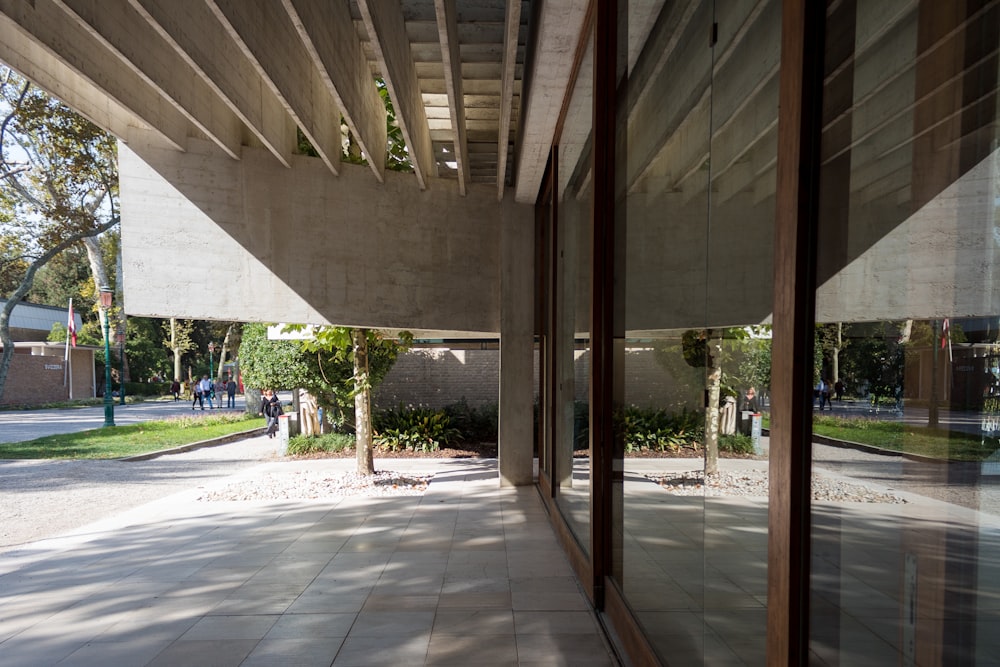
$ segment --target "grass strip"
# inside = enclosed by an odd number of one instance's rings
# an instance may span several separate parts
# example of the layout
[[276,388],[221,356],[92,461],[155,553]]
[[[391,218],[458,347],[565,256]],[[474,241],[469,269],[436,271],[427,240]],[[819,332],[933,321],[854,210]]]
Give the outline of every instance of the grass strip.
[[985,438],[981,435],[901,423],[858,418],[814,416],[813,433],[823,436],[941,460],[958,461],[981,461],[993,453],[1000,445],[996,438]]
[[201,417],[189,417],[183,416],[160,421],[153,421],[137,424],[93,429],[74,433],[54,435],[16,443],[0,443],[0,459],[116,459],[180,446],[252,429],[262,425],[262,419],[247,416],[242,413]]

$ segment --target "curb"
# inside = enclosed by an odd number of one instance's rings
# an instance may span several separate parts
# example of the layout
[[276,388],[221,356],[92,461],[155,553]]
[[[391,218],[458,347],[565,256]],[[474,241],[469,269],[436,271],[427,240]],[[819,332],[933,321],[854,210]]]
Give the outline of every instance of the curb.
[[264,434],[266,431],[266,427],[260,427],[249,430],[230,434],[207,440],[200,441],[176,447],[118,459],[118,461],[127,462],[132,462],[143,461],[153,459],[161,456],[186,452],[208,447],[221,445]]

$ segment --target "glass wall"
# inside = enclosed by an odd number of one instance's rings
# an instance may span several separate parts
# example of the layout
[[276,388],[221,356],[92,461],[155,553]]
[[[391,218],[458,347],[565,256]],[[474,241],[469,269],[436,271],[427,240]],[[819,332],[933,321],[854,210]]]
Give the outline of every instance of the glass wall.
[[592,174],[593,38],[591,33],[570,98],[557,150],[557,166],[554,184],[557,202],[556,237],[555,357],[553,485],[556,489],[556,503],[582,549],[589,553],[590,543],[591,458],[589,454],[589,384],[592,253],[593,222],[592,217]]
[[1000,158],[997,151],[998,38],[1000,2],[885,1],[828,3],[816,309],[816,364],[812,455],[813,479],[810,648],[815,665],[994,665],[1000,662],[1000,424],[997,419],[1000,370]]
[[673,2],[631,0],[621,38],[619,70],[626,78],[617,113],[619,143],[615,178],[619,198],[616,225],[625,248],[618,255],[616,275],[624,282],[624,306],[616,309],[624,336],[617,375],[616,423],[624,449],[613,520],[621,537],[613,556],[614,580],[655,653],[666,664],[765,664],[767,553],[767,438],[760,429],[767,412],[776,146],[780,3],[767,0],[717,3],[693,0]]

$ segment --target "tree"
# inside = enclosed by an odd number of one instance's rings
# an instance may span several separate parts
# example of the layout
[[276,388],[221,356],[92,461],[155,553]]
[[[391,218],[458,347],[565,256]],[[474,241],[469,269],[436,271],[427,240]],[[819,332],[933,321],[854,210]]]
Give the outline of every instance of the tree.
[[[314,330],[312,337],[301,342],[303,351],[319,355],[330,354],[335,361],[352,363],[350,375],[342,376],[338,387],[331,385],[335,392],[339,388],[341,395],[346,387],[354,400],[354,422],[356,441],[357,470],[359,474],[370,475],[374,473],[372,434],[371,391],[382,379],[400,352],[413,341],[409,332],[402,332],[398,343],[385,337],[379,332],[371,329],[339,327],[319,327]],[[371,361],[373,351],[381,358],[379,373],[373,374]],[[329,378],[324,377],[325,382],[330,385]]]
[[0,178],[0,285],[13,287],[0,314],[0,339],[4,347],[0,360],[0,398],[3,390],[13,351],[9,322],[11,311],[28,294],[39,270],[62,252],[87,238],[97,236],[118,224],[116,147],[113,138],[18,76],[8,68],[0,69]]
[[182,365],[182,357],[185,352],[195,349],[195,344],[191,338],[193,323],[189,320],[179,320],[171,317],[168,322],[163,322],[165,337],[163,343],[171,353],[173,360],[173,378],[182,381],[184,377]]

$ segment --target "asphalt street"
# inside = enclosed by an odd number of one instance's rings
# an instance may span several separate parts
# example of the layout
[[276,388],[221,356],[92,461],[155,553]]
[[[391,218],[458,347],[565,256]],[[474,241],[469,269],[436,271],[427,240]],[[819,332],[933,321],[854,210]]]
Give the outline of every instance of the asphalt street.
[[[92,407],[66,408],[35,410],[12,410],[0,411],[0,442],[19,442],[49,435],[70,433],[102,427],[105,419],[104,404]],[[126,425],[193,414],[204,415],[216,413],[220,410],[197,410],[192,413],[190,400],[184,399],[177,401],[150,401],[132,404],[121,405],[116,402],[114,406],[114,421],[116,425]],[[221,410],[225,412],[242,411],[245,405],[243,396],[236,396],[236,410]]]

